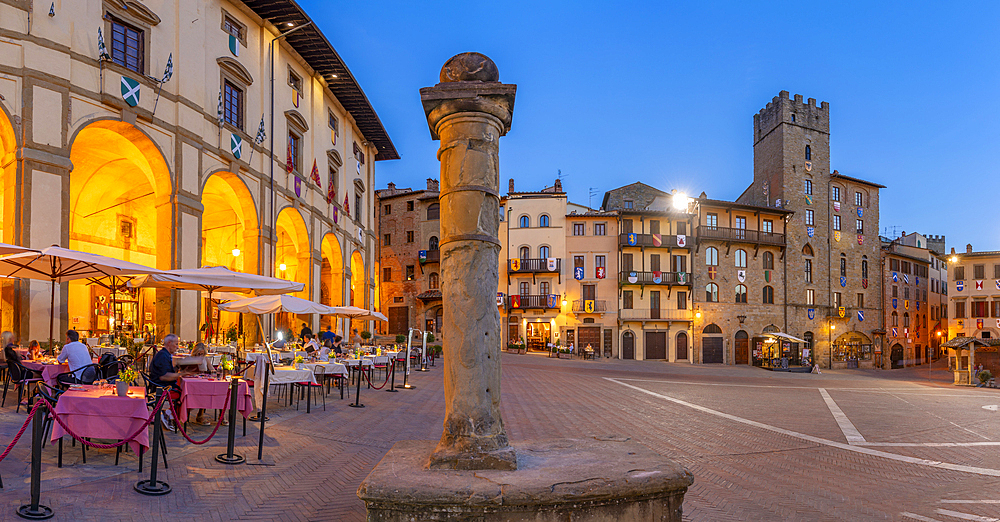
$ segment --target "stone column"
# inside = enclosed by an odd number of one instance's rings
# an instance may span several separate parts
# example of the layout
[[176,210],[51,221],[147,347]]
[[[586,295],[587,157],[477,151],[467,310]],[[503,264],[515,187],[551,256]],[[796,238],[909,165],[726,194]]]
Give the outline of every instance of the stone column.
[[485,469],[514,470],[517,465],[514,450],[510,447],[500,414],[500,316],[496,306],[495,294],[499,279],[499,140],[510,128],[516,85],[500,84],[497,66],[487,57],[478,53],[463,53],[450,58],[441,69],[440,82],[435,86],[421,89],[421,98],[433,139],[441,141],[438,157],[441,163],[440,192],[440,239],[443,306],[443,330],[449,335],[444,360],[444,384],[446,413],[442,437],[430,458],[429,468],[474,470]]

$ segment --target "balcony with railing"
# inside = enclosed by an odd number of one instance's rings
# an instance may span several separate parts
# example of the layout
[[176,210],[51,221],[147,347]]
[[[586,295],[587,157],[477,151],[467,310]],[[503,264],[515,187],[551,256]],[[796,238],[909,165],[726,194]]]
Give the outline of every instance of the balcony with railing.
[[426,250],[426,258],[421,262],[426,263],[440,263],[440,249],[435,249],[433,250]]
[[[641,271],[621,271],[619,280],[621,284],[658,285],[691,285],[691,274],[687,272],[663,272]],[[635,280],[631,280],[634,275]]]
[[647,320],[690,321],[692,320],[693,315],[691,310],[666,309],[656,308],[640,308],[636,309],[623,309],[619,311],[619,318],[622,320]]
[[[586,309],[586,300],[574,300],[572,303],[572,312],[582,312],[589,313]],[[605,300],[594,300],[594,307],[592,312],[607,312],[607,304]]]
[[537,295],[512,295],[506,297],[506,304],[508,309],[559,309],[561,305],[561,300],[559,295],[553,294],[541,294]]
[[[559,273],[562,269],[562,258],[555,258],[555,269],[551,271],[548,265],[548,259],[521,259],[508,261],[508,273]],[[517,268],[515,271],[515,260],[517,263]]]
[[785,234],[754,230],[720,227],[712,227],[703,225],[698,227],[697,234],[699,240],[717,240],[746,243],[782,246],[786,245]]
[[[619,246],[628,247],[626,246],[645,247],[661,247],[665,248],[674,247],[678,247],[676,235],[645,234],[637,233],[621,233],[619,236]],[[635,241],[634,245],[630,243],[629,236],[634,236]]]

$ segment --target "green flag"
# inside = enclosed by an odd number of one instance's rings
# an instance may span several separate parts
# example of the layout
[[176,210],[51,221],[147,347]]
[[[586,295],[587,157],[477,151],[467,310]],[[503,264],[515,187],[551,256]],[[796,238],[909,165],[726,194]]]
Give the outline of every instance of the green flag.
[[229,49],[232,54],[237,57],[239,56],[239,51],[240,43],[236,36],[229,34]]

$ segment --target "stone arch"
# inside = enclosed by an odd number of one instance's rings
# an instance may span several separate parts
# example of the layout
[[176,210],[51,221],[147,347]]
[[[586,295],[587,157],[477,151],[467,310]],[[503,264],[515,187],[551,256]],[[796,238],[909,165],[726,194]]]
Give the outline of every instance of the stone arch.
[[[218,171],[208,176],[202,186],[201,201],[203,206],[202,225],[201,266],[226,266],[235,271],[258,274],[258,249],[259,227],[254,197],[240,176],[228,171]],[[235,249],[239,249],[239,255],[234,255]]]
[[[162,151],[148,135],[133,125],[118,120],[98,119],[87,123],[76,130],[71,140],[70,157],[73,167],[70,177],[69,212],[69,248],[163,269],[172,268],[173,229],[172,176]],[[114,294],[108,289],[73,281],[69,285],[68,314],[75,328],[95,334],[111,331],[110,317],[114,317],[127,331],[138,337],[142,329],[155,324],[159,332],[165,331],[170,319],[169,290],[141,291],[119,288]],[[98,303],[121,303],[114,308]]]
[[[17,133],[13,126],[10,114],[0,102],[0,242],[14,244],[15,240],[14,218],[15,214],[15,183],[18,164],[16,157],[19,146]],[[0,308],[3,312],[0,316],[0,328],[5,330],[12,329],[16,320],[14,306],[14,287],[12,283],[7,283],[4,279],[0,279]]]
[[[366,301],[366,292],[367,286],[366,281],[364,261],[362,255],[358,250],[354,250],[351,255],[350,262],[351,275],[350,290],[350,300],[349,304],[356,307],[368,309]],[[367,324],[363,321],[351,320],[352,328],[358,328],[360,333]],[[354,332],[344,332],[351,334]]]
[[[320,303],[331,306],[344,306],[344,267],[343,252],[338,239],[333,232],[329,232],[322,238],[321,249],[320,291]],[[321,326],[335,326],[337,318],[325,316],[321,318]]]
[[622,333],[622,359],[635,359],[635,348],[636,336],[631,330],[627,330]]
[[722,330],[716,323],[712,323],[704,327],[703,332],[705,334],[723,334]]
[[275,227],[277,238],[274,273],[281,278],[304,283],[304,289],[296,296],[308,299],[310,295],[309,275],[311,268],[311,250],[308,232],[305,222],[299,210],[292,206],[287,206],[279,210],[275,223]]
[[675,336],[675,358],[678,360],[688,360],[690,356],[689,353],[690,346],[689,345],[687,332],[681,331]]
[[805,256],[812,256],[815,254],[814,253],[813,249],[809,243],[807,243],[803,246],[802,253]]

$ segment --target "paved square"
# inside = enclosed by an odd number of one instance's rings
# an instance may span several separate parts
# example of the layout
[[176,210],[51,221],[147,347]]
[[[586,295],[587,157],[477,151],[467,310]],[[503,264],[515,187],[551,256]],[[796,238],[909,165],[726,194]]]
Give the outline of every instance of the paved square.
[[[829,520],[988,521],[1000,519],[1000,413],[983,407],[1000,403],[998,391],[951,387],[947,372],[922,368],[884,372],[848,370],[815,375],[773,373],[749,367],[698,366],[634,361],[582,361],[503,355],[504,416],[510,439],[630,437],[688,466],[696,478],[684,501],[685,520]],[[350,408],[334,393],[310,414],[272,402],[265,446],[266,465],[224,466],[213,459],[225,449],[224,431],[206,446],[189,445],[179,434],[167,433],[169,470],[160,469],[160,478],[170,483],[174,492],[164,497],[143,497],[132,490],[133,483],[148,476],[149,457],[140,476],[134,454],[126,454],[116,468],[113,450],[91,450],[84,465],[79,446],[64,445],[64,468],[56,468],[56,446],[45,445],[41,501],[56,510],[56,520],[364,520],[364,507],[355,494],[358,485],[396,440],[439,438],[443,414],[440,367],[410,375],[416,389],[389,393],[362,388],[363,409]],[[28,500],[30,442],[26,437],[0,465],[4,483],[0,520],[15,520],[14,509]],[[12,411],[13,394],[0,412],[0,444],[9,441],[26,416]],[[256,462],[257,425],[248,424],[246,438],[238,429],[237,452]],[[211,428],[195,427],[193,438],[205,438]]]

